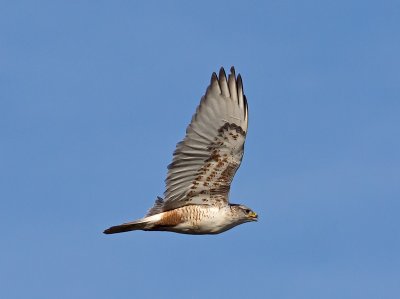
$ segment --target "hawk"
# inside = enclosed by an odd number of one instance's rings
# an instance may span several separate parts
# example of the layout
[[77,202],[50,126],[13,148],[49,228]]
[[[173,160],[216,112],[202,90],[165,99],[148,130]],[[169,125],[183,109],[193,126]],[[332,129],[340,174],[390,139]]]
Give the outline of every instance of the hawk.
[[240,74],[236,77],[234,67],[232,67],[228,79],[222,67],[219,72],[219,76],[214,72],[211,77],[211,81],[187,129],[185,138],[178,143],[174,152],[172,162],[168,167],[164,199],[158,197],[154,205],[143,218],[106,229],[104,234],[112,234],[136,230],[153,231],[167,231],[186,234],[216,234],[221,233],[246,222],[257,221],[258,215],[245,205],[229,203],[229,196],[230,186],[234,176],[241,163],[244,152],[244,146],[248,125],[248,107]]

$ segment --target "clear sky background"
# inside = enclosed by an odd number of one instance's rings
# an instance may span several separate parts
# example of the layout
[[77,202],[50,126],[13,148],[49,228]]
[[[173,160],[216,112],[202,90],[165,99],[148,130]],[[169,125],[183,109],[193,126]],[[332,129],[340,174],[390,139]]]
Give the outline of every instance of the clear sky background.
[[[291,1],[1,1],[0,20],[0,297],[9,299],[106,298],[400,298],[400,3],[395,1]],[[242,74],[250,111],[250,123],[244,160],[231,188],[231,202],[247,204],[260,214],[259,222],[242,225],[217,236],[195,236],[156,232],[135,232],[109,236],[101,233],[108,226],[141,217],[164,190],[164,178],[176,144],[181,139],[213,72],[232,65]]]

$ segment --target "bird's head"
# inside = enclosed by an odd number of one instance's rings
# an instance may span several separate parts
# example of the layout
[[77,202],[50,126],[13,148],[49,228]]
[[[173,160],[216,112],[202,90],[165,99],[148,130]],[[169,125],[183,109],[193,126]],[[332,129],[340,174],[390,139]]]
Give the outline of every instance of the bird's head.
[[256,221],[258,220],[258,215],[251,209],[246,206],[238,204],[231,204],[230,206],[232,210],[233,210],[236,217],[240,219],[241,222],[245,222]]

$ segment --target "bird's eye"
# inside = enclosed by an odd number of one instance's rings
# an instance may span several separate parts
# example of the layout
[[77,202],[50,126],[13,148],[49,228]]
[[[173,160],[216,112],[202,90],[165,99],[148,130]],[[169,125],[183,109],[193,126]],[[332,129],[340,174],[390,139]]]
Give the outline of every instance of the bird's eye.
[[246,214],[248,214],[252,211],[249,209],[247,209],[245,210]]

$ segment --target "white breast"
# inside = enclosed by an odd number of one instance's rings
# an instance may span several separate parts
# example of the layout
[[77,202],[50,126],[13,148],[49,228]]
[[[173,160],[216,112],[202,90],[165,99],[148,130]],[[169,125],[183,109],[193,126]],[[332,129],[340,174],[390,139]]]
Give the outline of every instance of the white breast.
[[194,206],[188,206],[183,208],[187,208],[185,212],[187,213],[188,217],[186,221],[174,227],[173,231],[179,232],[183,232],[199,234],[214,234],[222,232],[227,230],[231,228],[235,225],[232,221],[229,208],[225,207],[221,208],[212,206],[202,205],[198,205]]

